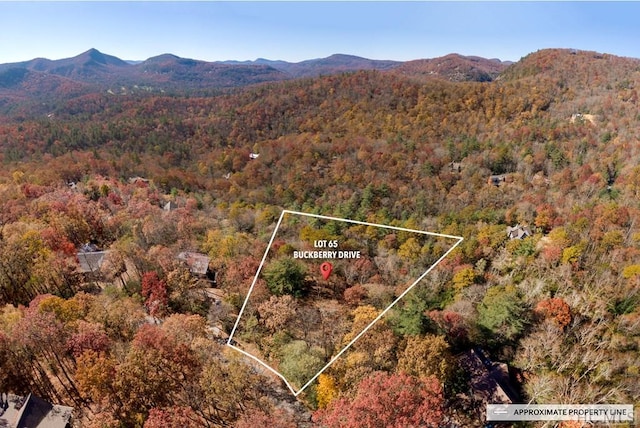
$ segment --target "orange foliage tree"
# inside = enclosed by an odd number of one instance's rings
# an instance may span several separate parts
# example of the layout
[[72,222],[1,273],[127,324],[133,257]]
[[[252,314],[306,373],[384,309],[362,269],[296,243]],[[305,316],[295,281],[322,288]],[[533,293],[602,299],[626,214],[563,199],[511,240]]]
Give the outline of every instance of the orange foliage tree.
[[443,422],[443,397],[442,388],[436,377],[418,378],[402,373],[396,374],[390,374],[383,372],[377,372],[369,377],[362,380],[358,386],[355,398],[341,398],[331,403],[326,410],[317,411],[314,416],[326,428],[354,428],[383,426],[389,428],[403,428],[408,426],[437,427]]
[[572,319],[571,310],[568,304],[562,298],[549,298],[539,302],[536,306],[534,312],[543,318],[547,319],[548,318],[552,319],[560,328],[564,329],[569,325]]

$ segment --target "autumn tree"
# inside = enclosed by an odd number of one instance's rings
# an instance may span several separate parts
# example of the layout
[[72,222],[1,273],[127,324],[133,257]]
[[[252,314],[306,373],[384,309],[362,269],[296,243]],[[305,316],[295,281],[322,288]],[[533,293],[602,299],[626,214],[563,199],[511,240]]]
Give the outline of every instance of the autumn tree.
[[434,376],[444,384],[450,379],[453,369],[452,362],[453,358],[448,344],[442,336],[428,335],[423,336],[414,336],[408,338],[404,349],[399,353],[397,369],[411,375],[418,377],[425,377]]
[[[16,223],[4,228],[0,242],[0,297],[3,303],[21,304],[26,305],[39,294],[44,294],[55,290],[50,290],[44,277],[38,278],[37,267],[42,267],[51,262],[51,252],[45,245],[37,230],[28,224]],[[54,273],[50,269],[48,273]]]
[[179,343],[189,346],[198,339],[204,339],[207,335],[207,320],[201,316],[197,315],[183,314],[172,314],[164,320],[161,326],[162,331],[169,335]]
[[71,351],[75,357],[79,357],[83,352],[90,350],[99,353],[105,353],[111,348],[111,341],[101,324],[87,322],[83,320],[78,320],[74,326],[76,331],[72,333],[67,342],[67,346]]
[[200,419],[192,408],[183,406],[171,406],[173,407],[161,408],[154,408],[150,410],[149,415],[144,424],[144,428],[197,428],[202,426]]
[[365,377],[374,371],[383,370],[392,370],[396,364],[396,354],[398,343],[398,338],[384,318],[377,321],[362,335],[362,331],[382,312],[371,306],[365,305],[352,310],[353,321],[350,330],[343,336],[342,347],[346,345],[358,337],[348,350],[345,358],[336,362],[336,368],[342,375],[340,379],[341,389],[345,390],[354,387]]
[[193,313],[206,316],[207,312],[210,307],[210,302],[203,291],[207,285],[207,281],[199,280],[186,268],[181,266],[172,270],[167,273],[166,281],[168,300],[168,306],[171,312],[188,313]]
[[365,299],[368,295],[367,291],[362,285],[358,284],[348,288],[344,291],[343,295],[345,302],[351,306],[358,306],[364,298]]
[[[10,336],[13,350],[16,354],[29,356],[17,367],[19,375],[24,377],[31,389],[36,390],[45,397],[78,401],[80,395],[73,374],[74,363],[66,345],[68,334],[63,323],[55,317],[54,313],[40,310],[39,305],[39,299],[35,298],[29,307],[24,309],[23,314],[16,322]],[[51,369],[51,376],[47,375],[46,368]],[[42,297],[47,300],[47,295]]]
[[260,316],[260,320],[271,332],[275,332],[285,327],[296,315],[296,303],[290,295],[286,295],[282,296],[271,296],[268,301],[261,303],[258,307],[258,312]]
[[89,322],[93,322],[101,324],[107,334],[112,340],[128,342],[132,340],[145,317],[145,313],[140,304],[133,299],[128,297],[114,297],[103,294],[98,296],[84,295],[83,301],[80,305],[85,305],[85,309],[87,313],[85,320]]
[[123,409],[129,417],[134,419],[141,415],[145,415],[151,408],[177,405],[186,405],[187,401],[187,386],[194,381],[199,371],[200,364],[189,347],[162,331],[160,327],[146,324],[139,329],[134,338],[124,360],[116,369],[114,385],[123,404]]
[[550,318],[562,329],[566,328],[570,324],[572,317],[569,305],[561,298],[549,298],[539,302],[534,309],[535,314],[543,318]]
[[544,204],[537,207],[536,210],[535,226],[540,228],[545,233],[551,230],[555,226],[559,225],[562,221],[554,207],[549,204]]
[[110,411],[106,409],[101,409],[95,411],[91,420],[85,423],[86,428],[119,428],[121,425],[121,421]]
[[466,288],[472,285],[476,280],[476,274],[472,266],[468,265],[464,265],[459,267],[454,274],[452,280],[455,291],[459,293]]
[[220,287],[231,293],[243,294],[247,292],[256,273],[260,265],[260,260],[252,256],[247,256],[229,260],[221,271],[217,281]]
[[99,404],[106,402],[110,403],[108,409],[113,410],[119,401],[115,388],[114,381],[117,363],[114,358],[92,350],[86,350],[77,357],[75,377],[78,383],[78,387],[82,395],[85,400],[90,400],[94,403]]
[[267,391],[270,385],[268,380],[256,374],[255,370],[236,354],[230,355],[225,355],[218,350],[217,352],[210,346],[206,346],[198,350],[198,353],[207,352],[200,357],[202,370],[197,382],[199,392],[197,396],[191,397],[196,401],[190,404],[204,415],[205,419],[215,424],[226,425],[239,418],[241,414],[249,409],[258,405],[261,393],[255,385],[259,385]]
[[323,409],[327,407],[332,401],[338,397],[338,391],[335,379],[331,376],[327,374],[323,373],[318,376],[318,384],[316,390],[318,405],[318,409]]
[[159,278],[156,272],[152,271],[144,274],[142,278],[142,288],[141,293],[145,301],[145,306],[150,315],[156,318],[166,315],[168,302],[167,291],[167,287],[165,282]]
[[361,284],[365,283],[376,273],[376,269],[375,265],[369,257],[363,256],[356,260],[352,263],[347,264],[344,268],[345,274],[345,278],[349,284],[355,281]]
[[262,409],[252,408],[243,413],[236,423],[234,428],[254,428],[259,427],[282,428],[295,428],[298,426],[291,414],[281,409],[274,409],[270,411],[266,411]]
[[402,428],[409,426],[439,427],[443,420],[444,402],[441,385],[435,377],[419,378],[413,377],[403,373],[393,374],[382,372],[377,372],[359,382],[355,396],[351,399],[347,398],[341,398],[332,402],[326,409],[317,411],[314,415],[314,419],[327,428],[371,427]]
[[435,328],[438,334],[444,334],[451,346],[458,349],[468,343],[469,337],[469,327],[467,322],[463,316],[456,312],[448,310],[438,311],[440,310],[432,310],[425,313]]
[[80,307],[78,302],[73,299],[64,299],[57,296],[47,295],[41,295],[32,301],[31,305],[36,305],[40,311],[54,313],[58,320],[64,323],[69,323],[78,320],[80,313]]

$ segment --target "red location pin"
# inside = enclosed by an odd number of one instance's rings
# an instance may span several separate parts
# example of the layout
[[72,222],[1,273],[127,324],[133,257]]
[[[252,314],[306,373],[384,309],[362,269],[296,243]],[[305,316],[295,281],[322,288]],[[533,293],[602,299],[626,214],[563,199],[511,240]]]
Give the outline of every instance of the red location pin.
[[331,273],[333,268],[332,264],[328,262],[325,262],[320,265],[320,270],[324,280],[328,279]]

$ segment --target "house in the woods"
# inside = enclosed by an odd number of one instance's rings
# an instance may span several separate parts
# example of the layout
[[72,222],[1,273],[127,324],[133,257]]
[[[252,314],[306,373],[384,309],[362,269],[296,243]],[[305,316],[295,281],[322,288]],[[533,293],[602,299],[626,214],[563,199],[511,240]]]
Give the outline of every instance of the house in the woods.
[[259,155],[258,153],[250,153],[249,157],[250,157],[251,160],[256,159],[260,156]]
[[504,363],[493,362],[486,357],[481,349],[472,349],[459,356],[459,364],[465,370],[469,376],[469,386],[475,398],[486,403],[497,404],[511,404],[519,402],[520,399],[519,394],[512,381],[508,365]]
[[52,404],[31,394],[25,397],[9,394],[2,393],[0,396],[0,427],[21,428],[70,428],[73,409],[72,407],[57,405]]
[[533,234],[528,226],[523,226],[518,224],[512,227],[508,225],[506,232],[507,232],[507,236],[510,240],[517,239],[523,239]]
[[460,173],[462,170],[462,163],[460,162],[450,162],[448,165],[451,171],[456,173]]
[[85,274],[98,274],[105,260],[108,251],[101,251],[93,244],[86,243],[82,246],[76,254],[79,265],[79,272]]
[[209,269],[209,265],[210,257],[204,254],[195,252],[182,252],[178,254],[178,259],[183,261],[187,266],[192,274],[201,278],[206,279],[213,283],[216,283],[216,276],[215,272]]
[[173,211],[178,208],[178,205],[176,203],[172,201],[168,201],[163,207],[163,210],[167,212],[169,212]]
[[573,113],[570,118],[570,123],[575,124],[585,124],[589,123],[595,126],[596,122],[596,116],[592,114],[580,113]]
[[490,184],[498,187],[503,184],[507,181],[507,175],[505,174],[501,174],[497,175],[491,175],[488,179],[488,184]]
[[150,180],[142,177],[136,176],[134,177],[130,177],[127,181],[131,184],[149,184]]

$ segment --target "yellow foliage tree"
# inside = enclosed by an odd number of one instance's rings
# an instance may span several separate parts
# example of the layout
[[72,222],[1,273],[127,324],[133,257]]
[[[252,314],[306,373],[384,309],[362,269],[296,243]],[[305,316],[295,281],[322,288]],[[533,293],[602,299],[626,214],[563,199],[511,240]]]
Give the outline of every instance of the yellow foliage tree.
[[415,238],[409,237],[398,249],[397,255],[404,259],[409,260],[413,262],[417,261],[421,255],[421,246]]
[[582,250],[581,246],[575,245],[577,246],[571,246],[564,249],[562,255],[562,263],[570,263],[572,264],[578,262],[582,254]]
[[569,245],[570,241],[569,237],[565,228],[563,227],[555,227],[548,235],[549,239],[556,245],[562,248],[564,248]]
[[398,370],[414,376],[421,377],[436,376],[441,382],[445,383],[450,379],[453,367],[451,364],[452,358],[448,344],[443,336],[429,335],[421,337],[419,336],[409,337],[405,348],[399,356],[398,363]]
[[601,244],[605,251],[609,251],[616,247],[621,245],[625,239],[622,234],[619,230],[607,231],[602,238]]
[[23,178],[25,174],[23,171],[17,170],[12,173],[12,177],[15,184],[22,184],[23,182]]
[[623,276],[625,279],[629,279],[637,276],[640,275],[640,265],[636,264],[632,265],[630,265],[624,268],[622,274],[623,272]]
[[476,275],[474,269],[471,267],[467,267],[460,270],[454,274],[452,281],[456,292],[461,292],[465,288],[469,287],[471,285],[475,282]]
[[352,314],[354,318],[351,331],[346,334],[343,341],[345,344],[351,341],[355,337],[372,321],[379,315],[380,311],[374,307],[369,305],[360,306],[352,311]]
[[487,249],[492,251],[496,251],[507,239],[503,226],[499,225],[487,225],[479,229],[477,233],[477,238],[480,244]]
[[226,234],[219,230],[209,230],[206,235],[205,241],[202,245],[203,250],[214,259],[219,258],[232,258],[242,254],[247,254],[252,247],[251,240],[247,234],[239,232]]
[[338,395],[338,391],[334,377],[322,373],[318,378],[317,394],[317,398],[318,404],[319,409],[323,409],[327,407]]
[[58,319],[66,323],[69,322],[74,321],[80,318],[80,306],[78,302],[74,300],[65,300],[56,296],[49,296],[40,300],[38,307],[40,311],[47,312],[53,312]]
[[334,235],[323,229],[317,229],[308,225],[301,228],[299,235],[299,239],[309,245],[313,245],[314,241],[323,240],[329,241],[338,239],[338,237]]

